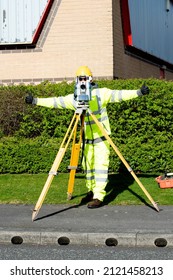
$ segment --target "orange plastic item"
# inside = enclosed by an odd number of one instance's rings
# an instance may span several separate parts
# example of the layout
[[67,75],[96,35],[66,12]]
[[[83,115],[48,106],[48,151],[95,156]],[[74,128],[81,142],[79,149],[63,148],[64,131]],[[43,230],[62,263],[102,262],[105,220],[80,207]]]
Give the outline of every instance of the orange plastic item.
[[170,178],[162,176],[159,176],[155,179],[156,181],[160,186],[160,188],[173,188],[173,178]]

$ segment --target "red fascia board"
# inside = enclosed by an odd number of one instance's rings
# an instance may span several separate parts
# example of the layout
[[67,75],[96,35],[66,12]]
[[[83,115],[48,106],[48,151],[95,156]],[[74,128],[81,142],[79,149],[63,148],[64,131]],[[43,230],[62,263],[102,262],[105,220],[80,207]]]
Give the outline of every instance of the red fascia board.
[[131,46],[133,45],[132,40],[132,35],[131,31],[130,18],[129,9],[128,0],[121,0],[121,6],[122,16],[122,20],[124,35],[124,42],[126,46]]
[[32,44],[35,44],[37,41],[39,37],[45,22],[48,15],[51,7],[52,5],[54,0],[48,0],[47,4],[43,12],[42,17],[41,17],[35,32],[32,39]]

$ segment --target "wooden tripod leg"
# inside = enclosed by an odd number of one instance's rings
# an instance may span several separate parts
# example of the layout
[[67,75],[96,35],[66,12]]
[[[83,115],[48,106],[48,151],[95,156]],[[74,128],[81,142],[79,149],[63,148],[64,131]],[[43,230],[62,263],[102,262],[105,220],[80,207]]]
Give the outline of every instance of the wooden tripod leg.
[[[78,122],[80,118],[80,115],[76,115],[75,113],[64,138],[61,145],[59,150],[54,161],[50,171],[46,182],[43,188],[35,207],[32,214],[32,221],[35,220],[36,216],[37,216],[40,209],[42,205],[47,193],[49,189],[53,179],[56,174],[57,176],[57,171],[62,160],[66,151],[73,134],[77,126]],[[70,131],[73,124],[74,124],[74,126],[71,132],[71,134]],[[69,132],[70,133],[70,137],[69,134]],[[75,124],[74,122],[75,120]]]
[[69,170],[70,168],[70,173],[68,185],[67,198],[69,201],[72,197],[74,186],[75,177],[78,164],[80,151],[82,139],[83,132],[84,126],[84,114],[82,114],[81,117],[81,123],[80,136],[79,141],[80,142],[76,143],[76,137],[77,127],[74,133],[74,136],[72,149],[70,163]]
[[105,130],[94,115],[93,115],[90,110],[89,112],[94,121],[97,125],[105,137],[107,139],[109,143],[117,154],[121,160],[133,177],[138,184],[139,186],[143,191],[153,205],[155,209],[159,212],[159,209],[157,205],[154,201],[151,196],[140,181],[135,174],[132,169],[127,162],[120,152],[111,139]]
[[70,172],[68,185],[67,198],[69,201],[72,197],[72,193],[73,193],[75,177],[76,171],[78,164],[80,149],[80,144],[76,143],[78,144],[75,143],[72,148],[71,158],[70,163],[70,167],[69,165]]
[[49,173],[48,177],[44,186],[37,202],[32,214],[32,221],[34,221],[42,205],[47,193],[49,189],[51,184],[54,177],[57,173],[57,170],[63,157],[65,152],[65,148],[60,148],[58,153],[55,159],[51,169]]

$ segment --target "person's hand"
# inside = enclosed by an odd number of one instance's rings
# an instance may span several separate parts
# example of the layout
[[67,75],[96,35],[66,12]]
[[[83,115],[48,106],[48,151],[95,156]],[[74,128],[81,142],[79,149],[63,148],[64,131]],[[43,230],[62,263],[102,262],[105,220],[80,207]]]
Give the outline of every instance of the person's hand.
[[149,90],[148,86],[144,85],[146,84],[144,83],[141,88],[142,89],[140,89],[142,94],[145,95],[149,94]]
[[28,95],[27,97],[26,95],[25,102],[28,104],[32,104],[33,102],[33,96],[32,95]]

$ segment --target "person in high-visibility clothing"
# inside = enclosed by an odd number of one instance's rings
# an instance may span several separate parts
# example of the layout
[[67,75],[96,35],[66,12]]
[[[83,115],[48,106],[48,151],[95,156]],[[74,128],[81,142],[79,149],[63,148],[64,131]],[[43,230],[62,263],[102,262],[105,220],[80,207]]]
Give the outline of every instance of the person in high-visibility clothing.
[[[108,173],[110,149],[110,145],[98,127],[93,120],[89,113],[86,112],[84,125],[85,129],[84,159],[83,161],[86,174],[86,186],[88,190],[87,195],[82,199],[82,203],[88,203],[87,207],[91,209],[100,207],[106,194],[105,188],[108,180]],[[76,83],[84,83],[89,80],[91,87],[91,99],[89,102],[89,107],[92,113],[93,113],[109,135],[111,134],[110,126],[106,108],[108,103],[119,102],[135,98],[149,93],[149,88],[144,85],[139,89],[135,90],[114,90],[106,88],[98,88],[95,82],[94,84],[91,70],[86,66],[82,66],[77,69],[76,76]],[[78,102],[74,99],[74,93],[65,96],[42,98],[35,98],[30,95],[26,97],[25,101],[29,104],[34,104],[39,106],[43,106],[51,108],[63,109],[64,108],[73,110],[77,109]]]

